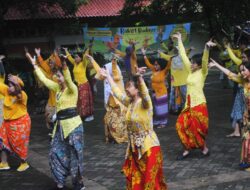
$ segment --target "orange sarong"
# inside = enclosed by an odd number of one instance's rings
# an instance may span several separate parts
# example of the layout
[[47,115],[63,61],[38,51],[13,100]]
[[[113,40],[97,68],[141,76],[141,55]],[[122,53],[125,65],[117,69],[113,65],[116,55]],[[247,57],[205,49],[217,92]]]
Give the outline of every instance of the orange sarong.
[[181,112],[177,120],[176,126],[176,130],[179,137],[184,147],[188,150],[198,148],[203,149],[205,144],[205,137],[207,136],[208,130],[208,112],[206,104],[206,102],[191,108],[189,103],[188,102],[188,107]]
[[128,157],[125,161],[124,165],[123,166],[123,173],[125,174],[127,183],[127,190],[167,190],[167,186],[164,180],[163,171],[163,159],[161,150],[160,146],[156,146],[151,148],[143,155],[141,159],[138,159],[138,152],[133,152],[130,150]]
[[28,149],[29,139],[30,135],[31,123],[30,117],[27,113],[26,115],[18,119],[6,121],[5,119],[0,129],[0,149],[5,149],[18,155],[21,159],[25,160],[27,159]]

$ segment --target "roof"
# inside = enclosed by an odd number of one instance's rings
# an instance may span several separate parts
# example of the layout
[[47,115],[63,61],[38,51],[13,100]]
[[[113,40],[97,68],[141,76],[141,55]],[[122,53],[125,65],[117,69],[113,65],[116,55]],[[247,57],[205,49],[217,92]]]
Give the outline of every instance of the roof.
[[6,20],[19,20],[40,19],[54,19],[73,18],[100,17],[104,17],[119,16],[121,11],[124,6],[125,0],[91,0],[86,4],[84,4],[80,6],[74,15],[69,15],[65,14],[64,10],[57,4],[52,6],[49,6],[45,4],[41,5],[38,11],[37,12],[32,14],[29,9],[21,10],[18,8],[14,7],[10,8],[4,16],[5,21]]

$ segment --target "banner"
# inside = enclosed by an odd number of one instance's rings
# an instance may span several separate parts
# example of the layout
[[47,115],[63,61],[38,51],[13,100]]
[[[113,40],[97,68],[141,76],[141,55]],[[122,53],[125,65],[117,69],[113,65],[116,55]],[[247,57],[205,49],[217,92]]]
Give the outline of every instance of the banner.
[[160,42],[167,42],[172,34],[176,33],[177,31],[181,32],[184,43],[188,41],[190,33],[191,23],[186,23],[184,24],[176,24],[157,26],[130,27],[121,27],[99,28],[88,28],[86,25],[83,29],[84,37],[84,41],[87,42],[93,38],[94,40],[93,50],[97,52],[104,53],[109,53],[110,47],[118,49],[125,52],[125,48],[130,44],[128,43],[132,40],[137,42],[136,48],[138,49],[144,46],[148,48],[156,50],[160,48]]

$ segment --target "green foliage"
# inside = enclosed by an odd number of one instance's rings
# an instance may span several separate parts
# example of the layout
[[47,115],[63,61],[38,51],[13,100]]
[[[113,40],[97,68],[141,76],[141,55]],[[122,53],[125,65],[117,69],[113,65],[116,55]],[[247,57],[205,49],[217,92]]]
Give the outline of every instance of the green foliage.
[[84,3],[87,3],[88,0],[34,0],[36,1],[28,0],[1,0],[0,3],[0,20],[3,21],[3,17],[10,7],[18,7],[19,9],[28,10],[32,13],[34,13],[35,14],[39,7],[40,6],[45,4],[50,6],[53,5],[57,4],[61,6],[64,11],[68,14],[73,14],[77,10],[78,6]]
[[[134,22],[138,22],[151,24],[153,23],[158,24],[157,22],[181,22],[190,21],[188,22],[197,21],[205,21],[210,31],[211,35],[215,34],[223,28],[226,30],[230,30],[231,25],[240,24],[244,22],[250,18],[250,1],[248,0],[188,0],[152,0],[148,1],[144,0],[126,0],[125,7],[121,12],[124,17],[130,15],[134,17],[137,15],[143,15],[143,17],[137,17],[138,19]],[[148,6],[142,8],[141,5],[145,5],[145,2],[150,2]]]

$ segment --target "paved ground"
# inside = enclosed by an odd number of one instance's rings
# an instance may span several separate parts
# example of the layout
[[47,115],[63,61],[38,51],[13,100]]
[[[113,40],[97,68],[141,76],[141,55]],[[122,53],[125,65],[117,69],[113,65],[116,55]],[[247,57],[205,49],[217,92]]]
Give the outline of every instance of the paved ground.
[[[209,134],[207,139],[211,154],[210,157],[199,159],[199,150],[192,152],[191,157],[183,161],[176,161],[175,159],[182,149],[176,134],[175,127],[176,116],[170,115],[168,128],[156,130],[160,140],[164,155],[164,170],[168,185],[170,190],[246,190],[250,189],[250,173],[239,170],[238,166],[240,153],[240,139],[236,138],[227,138],[224,136],[232,131],[229,117],[232,104],[232,89],[222,89],[218,79],[219,77],[218,72],[211,72],[208,77],[207,83],[205,89],[209,109],[210,123]],[[104,113],[102,97],[104,96],[101,89],[103,84],[99,83],[99,93],[95,103],[95,121],[84,124],[85,128],[85,150],[84,154],[85,160],[85,183],[88,190],[120,190],[125,189],[125,177],[119,172],[123,163],[126,145],[108,144],[104,144],[104,133],[102,121]],[[47,134],[48,132],[44,125],[44,119],[42,115],[32,115],[32,126],[29,161],[32,167],[25,172],[19,173],[15,171],[18,165],[15,159],[11,158],[10,160],[12,168],[10,171],[0,172],[0,190],[47,190],[53,188],[54,184],[49,171],[48,162],[48,152],[49,142]],[[70,190],[70,179],[67,185]]]

